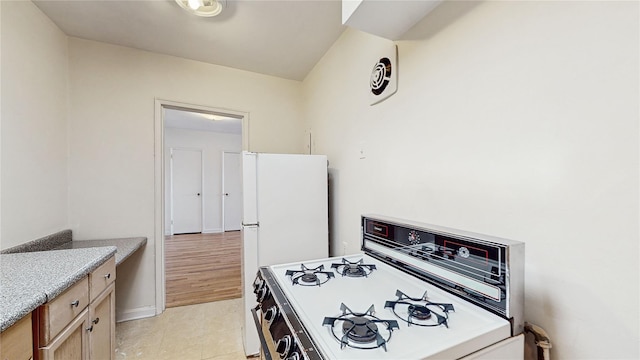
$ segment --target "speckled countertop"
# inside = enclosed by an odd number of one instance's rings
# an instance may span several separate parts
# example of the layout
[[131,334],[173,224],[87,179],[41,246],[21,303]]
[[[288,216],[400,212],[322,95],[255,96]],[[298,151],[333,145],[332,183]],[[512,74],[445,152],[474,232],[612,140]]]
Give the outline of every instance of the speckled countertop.
[[[46,238],[44,242],[40,240],[3,252],[0,256],[0,332],[5,330],[37,307],[51,300],[95,269],[115,254],[116,265],[119,265],[131,255],[147,243],[146,237],[92,240],[70,240],[71,234],[62,232]],[[61,238],[60,240],[52,241],[53,238]]]
[[130,238],[107,239],[93,240],[76,240],[67,242],[55,248],[55,250],[68,249],[78,249],[109,246],[114,246],[117,248],[116,257],[116,265],[120,265],[125,260],[136,251],[145,245],[147,241],[147,237],[134,237]]
[[9,254],[0,254],[0,331],[3,331],[45,302],[53,299],[58,295],[94,270],[115,254],[116,248],[111,246],[92,248]]

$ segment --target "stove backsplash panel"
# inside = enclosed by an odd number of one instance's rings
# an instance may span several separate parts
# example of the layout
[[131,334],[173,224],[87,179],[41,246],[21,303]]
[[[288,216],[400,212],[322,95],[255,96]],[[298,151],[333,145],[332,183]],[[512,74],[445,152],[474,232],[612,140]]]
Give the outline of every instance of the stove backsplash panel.
[[406,272],[423,279],[512,321],[512,335],[521,333],[523,329],[524,273],[524,243],[495,237],[427,224],[397,219],[379,215],[362,215],[362,250],[370,255],[400,268]]

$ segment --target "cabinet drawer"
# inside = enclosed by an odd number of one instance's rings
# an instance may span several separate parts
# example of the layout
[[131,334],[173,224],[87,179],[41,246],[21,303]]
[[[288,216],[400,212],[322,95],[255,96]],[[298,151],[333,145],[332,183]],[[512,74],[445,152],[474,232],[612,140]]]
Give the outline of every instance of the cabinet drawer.
[[53,300],[39,307],[39,346],[47,346],[51,340],[75,318],[79,314],[86,308],[89,303],[89,291],[88,278],[86,277],[77,283]]
[[89,275],[89,280],[90,288],[89,292],[91,301],[95,300],[98,295],[111,284],[115,281],[116,275],[116,270],[115,257],[113,256],[99,267],[91,273]]
[[21,360],[27,360],[32,358],[32,327],[31,314],[29,314],[23,318],[0,334],[0,359]]

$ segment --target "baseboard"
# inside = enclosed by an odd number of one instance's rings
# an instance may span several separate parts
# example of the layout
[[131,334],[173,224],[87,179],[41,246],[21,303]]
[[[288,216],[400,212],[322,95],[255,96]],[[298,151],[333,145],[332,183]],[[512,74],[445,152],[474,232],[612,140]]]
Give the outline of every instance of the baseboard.
[[142,307],[133,309],[129,309],[116,313],[116,322],[121,322],[146,318],[152,317],[156,315],[156,306],[148,306],[146,307]]
[[[216,228],[214,229],[205,229],[201,232],[204,233],[220,233],[225,232],[220,228]],[[170,230],[165,230],[165,236],[170,236],[171,234]]]

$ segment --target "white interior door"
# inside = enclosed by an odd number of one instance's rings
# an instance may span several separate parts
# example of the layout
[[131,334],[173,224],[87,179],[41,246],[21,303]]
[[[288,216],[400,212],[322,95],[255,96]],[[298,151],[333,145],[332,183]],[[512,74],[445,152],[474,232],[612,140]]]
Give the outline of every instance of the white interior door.
[[171,148],[171,182],[172,186],[171,190],[172,202],[172,234],[191,233],[202,233],[202,150],[180,149]]
[[242,219],[242,190],[241,167],[241,153],[223,152],[223,201],[224,231],[233,231],[240,230]]

